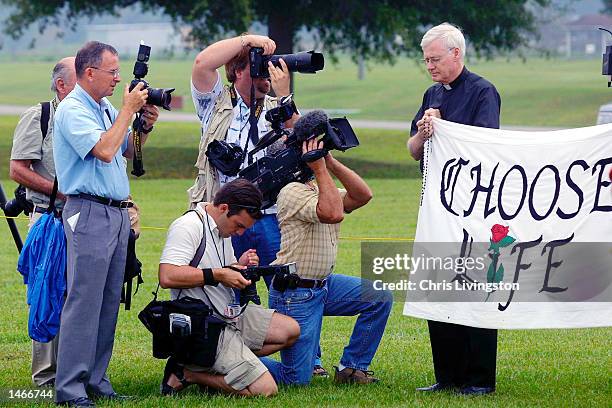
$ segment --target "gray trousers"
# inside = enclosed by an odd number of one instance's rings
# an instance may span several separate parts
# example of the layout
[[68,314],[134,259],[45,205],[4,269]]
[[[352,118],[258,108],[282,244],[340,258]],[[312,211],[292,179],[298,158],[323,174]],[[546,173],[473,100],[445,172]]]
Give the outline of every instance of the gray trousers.
[[67,242],[67,297],[62,311],[60,328],[61,334],[58,353],[56,381],[56,402],[61,402],[91,395],[109,395],[114,392],[106,373],[112,352],[124,272],[130,224],[127,210],[109,206],[78,198],[69,197],[63,212],[63,220]]
[[[31,366],[32,376],[32,380],[36,386],[40,386],[55,380],[59,336],[59,332],[49,343],[43,343],[32,340],[32,362]],[[30,220],[29,229],[38,219],[42,214],[33,211],[30,215]]]
[[40,386],[45,385],[55,380],[56,372],[57,358],[59,338],[59,332],[49,343],[43,343],[32,340],[32,362],[31,366],[32,372],[32,380],[36,386]]

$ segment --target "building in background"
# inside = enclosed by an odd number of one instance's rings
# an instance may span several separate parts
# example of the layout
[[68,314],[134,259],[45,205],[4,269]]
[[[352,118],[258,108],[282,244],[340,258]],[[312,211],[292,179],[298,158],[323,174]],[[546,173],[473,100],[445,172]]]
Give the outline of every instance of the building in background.
[[564,46],[564,56],[568,58],[588,58],[595,57],[600,58],[604,52],[606,44],[612,44],[612,35],[597,28],[602,27],[612,31],[612,16],[601,14],[589,14],[581,16],[574,20],[570,21],[565,24]]
[[188,45],[182,41],[183,35],[183,31],[177,31],[171,22],[160,22],[158,23],[140,23],[102,24],[89,25],[86,30],[86,41],[94,40],[113,45],[121,55],[135,55],[141,40],[147,45],[152,47],[152,53],[159,55],[172,55],[177,52],[182,50]]

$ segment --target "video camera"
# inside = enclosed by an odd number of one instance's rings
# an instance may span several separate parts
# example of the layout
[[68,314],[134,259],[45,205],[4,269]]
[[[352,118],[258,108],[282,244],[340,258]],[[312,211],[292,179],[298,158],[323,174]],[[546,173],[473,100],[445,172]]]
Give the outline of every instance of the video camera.
[[25,215],[29,215],[34,209],[33,203],[26,198],[26,190],[23,185],[19,185],[14,192],[15,198],[5,203],[2,209],[7,217],[17,217],[23,211]]
[[[250,154],[263,149],[278,140],[284,134],[288,135],[284,145],[284,149],[266,155],[239,172],[239,176],[244,178],[256,184],[263,196],[262,209],[268,208],[276,203],[277,197],[281,189],[290,182],[305,182],[313,177],[313,173],[306,163],[322,158],[331,150],[345,151],[360,144],[350,124],[346,118],[335,118],[331,119],[322,111],[316,110],[308,113],[297,120],[291,133],[287,131],[277,132],[268,137],[264,135]],[[302,155],[302,142],[313,137],[317,138],[321,136],[323,143],[323,149],[314,150]]]
[[258,305],[262,304],[257,292],[256,283],[261,277],[275,275],[284,275],[296,273],[297,271],[296,263],[288,263],[290,264],[263,266],[253,266],[243,270],[235,269],[241,273],[244,278],[251,281],[250,285],[240,291],[240,305],[245,306],[248,302],[252,302]]
[[148,62],[150,55],[151,47],[145,45],[141,42],[134,67],[133,73],[134,77],[130,84],[129,89],[130,93],[139,82],[143,82],[143,89],[148,89],[149,91],[146,103],[149,104],[161,107],[166,110],[171,110],[170,106],[171,100],[171,94],[176,88],[152,88],[144,78],[148,72]]
[[[244,161],[245,153],[242,147],[234,143],[229,143],[222,140],[213,140],[209,144],[205,153],[214,167],[225,175],[234,176],[238,174]],[[268,141],[275,141],[284,135],[288,135],[287,131],[281,128],[282,123],[289,120],[298,111],[292,99],[292,95],[281,98],[280,105],[267,111],[265,117],[267,121],[271,123],[272,130],[262,137],[257,146],[264,146],[260,148],[255,147],[249,154],[247,163],[251,164],[253,155],[269,145]]]
[[268,63],[270,60],[275,66],[280,67],[279,59],[283,59],[287,66],[288,70],[292,72],[309,73],[314,73],[324,68],[324,59],[323,54],[314,52],[314,50],[307,52],[302,52],[294,54],[263,56],[263,48],[258,47],[254,47],[249,50],[250,74],[252,78],[269,78]]

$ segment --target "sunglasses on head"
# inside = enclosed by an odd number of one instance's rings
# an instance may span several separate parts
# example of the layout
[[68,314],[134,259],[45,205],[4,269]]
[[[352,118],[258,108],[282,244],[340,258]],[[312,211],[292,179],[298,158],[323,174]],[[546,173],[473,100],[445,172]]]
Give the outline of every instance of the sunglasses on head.
[[242,209],[246,210],[248,214],[254,217],[255,218],[261,217],[262,215],[260,207],[238,204],[232,204],[231,207]]

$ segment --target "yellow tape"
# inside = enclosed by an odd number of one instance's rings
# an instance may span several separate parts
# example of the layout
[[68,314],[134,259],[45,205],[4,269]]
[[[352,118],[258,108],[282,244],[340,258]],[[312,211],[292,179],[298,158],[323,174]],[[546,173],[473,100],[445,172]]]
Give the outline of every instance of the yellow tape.
[[11,219],[24,220],[29,221],[29,218],[25,217],[9,217],[2,215],[0,215],[0,218]]
[[[345,237],[341,236],[340,239],[342,240],[357,241],[406,241],[410,242],[414,241],[414,238],[409,238],[405,237],[401,238],[397,237],[353,237],[347,236]],[[141,226],[140,229],[143,230],[147,230],[166,231],[168,228],[158,227],[153,227]],[[0,214],[0,218],[10,219],[14,219],[22,221],[29,221],[29,217],[8,217]]]
[[158,227],[151,227],[141,226],[140,229],[143,230],[153,230],[166,231],[167,229],[168,228]]

